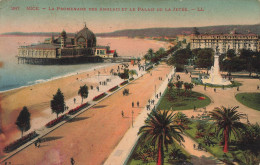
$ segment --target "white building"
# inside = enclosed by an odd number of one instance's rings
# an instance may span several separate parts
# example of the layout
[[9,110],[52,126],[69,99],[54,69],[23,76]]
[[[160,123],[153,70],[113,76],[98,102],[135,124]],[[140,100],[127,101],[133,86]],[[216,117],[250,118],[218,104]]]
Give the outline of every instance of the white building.
[[253,34],[249,33],[250,34],[236,34],[234,30],[229,34],[191,34],[190,38],[191,48],[191,49],[202,48],[213,48],[215,51],[216,46],[218,46],[220,50],[220,53],[226,53],[228,49],[234,49],[236,53],[238,53],[240,48],[241,49],[249,49],[255,51],[260,51],[260,42],[259,37],[257,34]]

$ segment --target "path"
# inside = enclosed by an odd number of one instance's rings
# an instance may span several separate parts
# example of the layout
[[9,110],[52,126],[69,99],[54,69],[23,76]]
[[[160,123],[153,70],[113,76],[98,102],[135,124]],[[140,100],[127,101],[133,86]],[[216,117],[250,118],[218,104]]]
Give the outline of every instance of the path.
[[[150,96],[154,94],[154,85],[158,86],[163,82],[157,78],[162,75],[166,75],[171,69],[166,65],[161,65],[152,72],[152,76],[147,74],[127,86],[130,92],[129,96],[123,96],[121,90],[102,101],[94,107],[83,113],[78,116],[70,122],[66,123],[43,138],[42,148],[35,148],[32,144],[28,147],[9,159],[12,163],[27,164],[69,164],[70,157],[73,157],[77,164],[91,165],[102,164],[113,150],[131,125],[131,112],[134,111],[134,119],[137,117],[145,105]],[[140,101],[140,107],[131,108],[132,101],[136,102]],[[122,119],[121,112],[123,110],[126,116]]]
[[[244,85],[240,86],[239,92],[238,90],[237,92],[237,88],[227,88],[229,89],[216,88],[216,92],[214,92],[214,88],[207,87],[205,91],[203,86],[200,85],[194,86],[193,91],[202,93],[208,96],[209,96],[212,101],[212,103],[206,107],[206,110],[209,111],[213,110],[216,107],[224,106],[227,107],[240,106],[237,110],[241,113],[242,113],[248,114],[249,121],[252,123],[256,123],[256,122],[260,123],[260,111],[255,110],[248,107],[247,107],[236,100],[235,96],[237,93],[250,92],[260,92],[260,90],[256,89],[258,83],[260,86],[260,81],[257,79],[247,79],[237,78],[234,80],[240,82]],[[181,77],[180,81],[188,82],[192,82],[189,76],[189,74],[182,73],[178,73]],[[185,110],[181,112],[185,113],[189,118],[193,115],[195,116],[200,113],[196,112],[193,112],[193,108],[192,110]],[[246,119],[244,119],[243,122],[246,122]]]

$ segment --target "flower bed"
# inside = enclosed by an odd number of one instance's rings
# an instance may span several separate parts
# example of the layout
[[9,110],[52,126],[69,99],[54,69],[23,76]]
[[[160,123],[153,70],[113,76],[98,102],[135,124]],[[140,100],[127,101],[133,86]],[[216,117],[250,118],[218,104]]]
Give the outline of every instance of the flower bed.
[[205,100],[205,97],[198,97],[199,100]]
[[119,88],[117,84],[116,86],[115,86],[107,91],[112,92],[118,89]]
[[82,104],[73,109],[68,112],[69,115],[72,115],[78,112],[89,105],[88,103],[83,103],[85,104]]
[[128,80],[125,81],[119,84],[122,86],[128,83]]
[[51,121],[45,125],[47,128],[50,128],[62,121],[66,119],[67,117],[67,115],[65,114],[61,116],[56,119],[55,119]]
[[103,93],[99,95],[94,97],[93,100],[93,101],[97,101],[101,99],[107,95],[106,93]]
[[30,141],[39,135],[34,131],[32,132],[27,135],[26,135],[19,139],[13,142],[6,146],[3,150],[5,153],[8,153],[13,151],[26,143]]

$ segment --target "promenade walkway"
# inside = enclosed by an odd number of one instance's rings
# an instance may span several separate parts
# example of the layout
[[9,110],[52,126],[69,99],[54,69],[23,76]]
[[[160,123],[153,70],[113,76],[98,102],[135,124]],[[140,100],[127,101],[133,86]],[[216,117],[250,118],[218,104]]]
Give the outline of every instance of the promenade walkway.
[[[54,130],[42,138],[41,148],[37,148],[31,145],[26,148],[7,160],[9,162],[23,164],[70,164],[70,158],[73,157],[77,164],[85,164],[83,165],[92,164],[102,164],[122,138],[123,136],[131,126],[132,120],[132,111],[134,112],[133,119],[136,120],[144,106],[146,105],[147,101],[154,93],[155,84],[158,88],[163,81],[159,80],[158,77],[161,76],[165,79],[167,74],[172,70],[168,65],[160,65],[149,74],[144,75],[127,86],[130,92],[129,96],[123,96],[122,89],[100,102],[96,105],[76,117],[69,122]],[[124,111],[125,117],[120,116],[122,111]],[[138,108],[136,105],[138,100],[140,104]],[[131,107],[133,101],[135,106]]]
[[[129,129],[120,142],[113,151],[105,162],[104,165],[120,165],[127,164],[136,144],[137,144],[138,140],[138,136],[137,134],[139,130],[140,127],[144,125],[144,122],[150,112],[145,109],[147,108],[144,108],[141,113],[137,118],[134,123],[132,128]],[[196,142],[188,136],[184,134],[183,136],[185,141],[182,144],[185,150],[192,156],[195,161],[196,158],[196,161],[201,163],[216,164],[223,164],[223,163],[217,160],[213,155],[208,152],[194,148],[194,145],[198,146],[198,143]],[[168,80],[169,79],[165,79],[163,83],[161,85],[156,92],[157,93],[163,93],[166,88],[167,88]],[[155,95],[152,95],[151,100],[154,99],[155,101],[155,106],[159,101],[159,99],[156,99]],[[173,69],[169,74],[167,78],[171,78],[172,74],[174,78],[175,73]]]

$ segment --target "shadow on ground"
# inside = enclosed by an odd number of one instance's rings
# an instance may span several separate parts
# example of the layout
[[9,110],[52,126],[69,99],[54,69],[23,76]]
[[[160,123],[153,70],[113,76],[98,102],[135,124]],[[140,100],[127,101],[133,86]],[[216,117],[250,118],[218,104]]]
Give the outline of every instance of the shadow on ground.
[[203,156],[201,157],[191,156],[191,161],[193,165],[215,165],[220,164],[222,163],[216,161],[216,159],[215,161],[213,157],[207,157]]
[[60,139],[64,137],[62,136],[54,136],[52,137],[47,137],[41,138],[41,144],[43,142],[47,142]]
[[107,106],[108,105],[99,105],[97,106],[92,107],[94,108],[103,108]]
[[67,122],[71,122],[69,123],[74,122],[81,121],[89,118],[90,117],[77,117],[73,118]]

